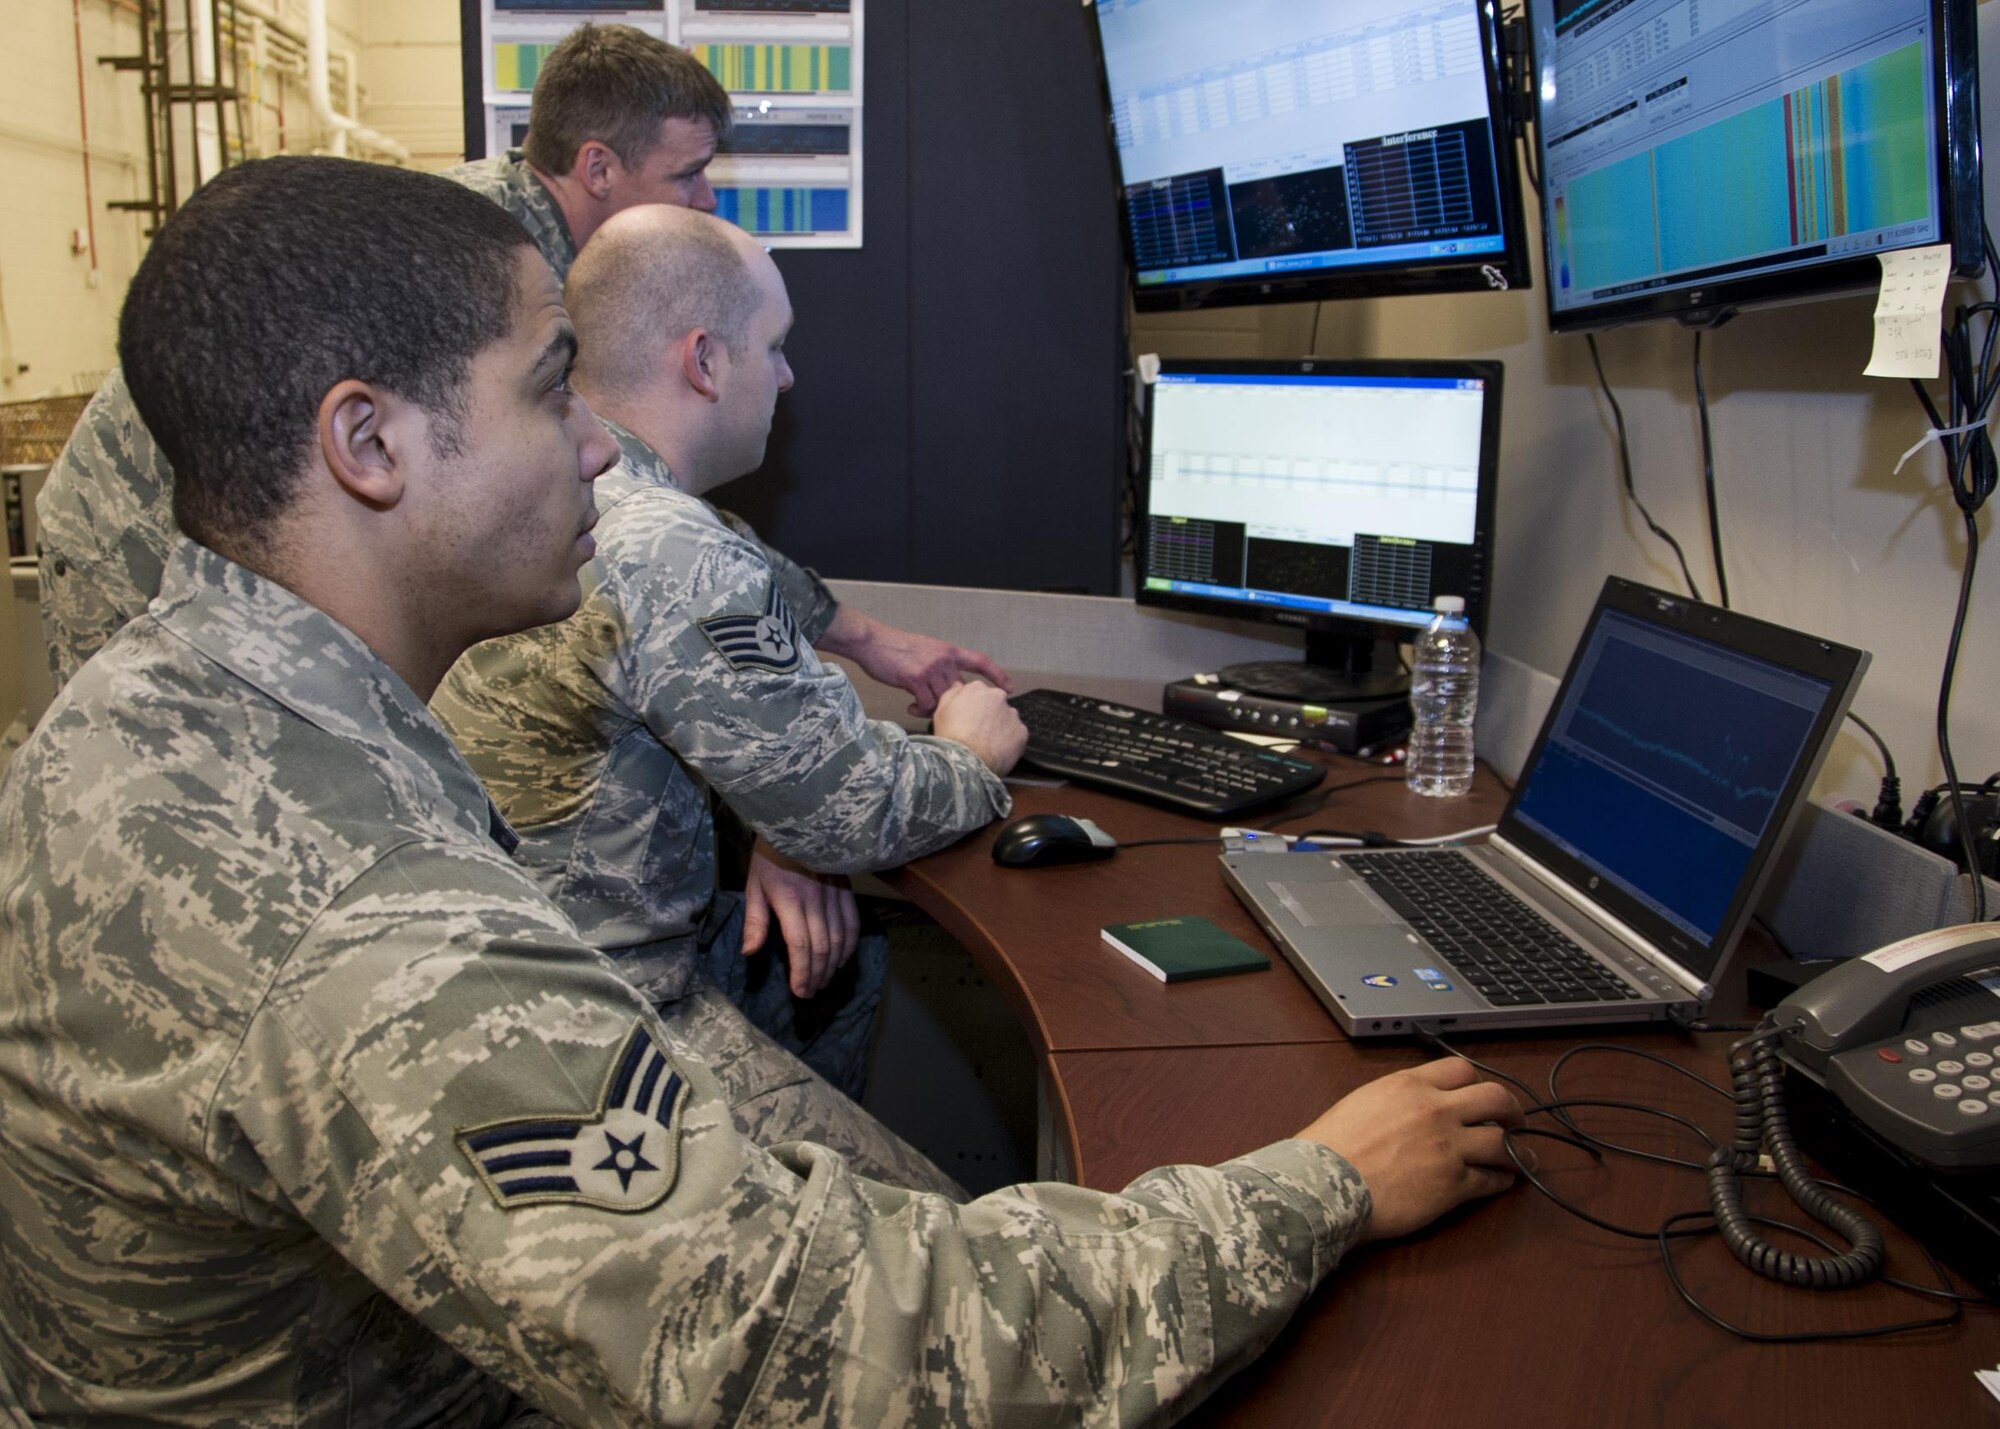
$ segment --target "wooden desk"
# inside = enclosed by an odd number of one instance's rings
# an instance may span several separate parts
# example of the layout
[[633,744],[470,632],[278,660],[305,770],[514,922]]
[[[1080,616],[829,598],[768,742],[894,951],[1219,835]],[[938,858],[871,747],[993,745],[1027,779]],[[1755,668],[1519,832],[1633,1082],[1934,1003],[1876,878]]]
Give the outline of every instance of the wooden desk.
[[[1219,877],[1216,822],[1186,817],[1076,786],[1014,789],[1015,814],[1062,812],[1089,817],[1123,843],[1156,838],[1207,838],[1206,845],[1122,849],[1111,861],[1032,870],[1002,868],[991,862],[992,828],[887,877],[958,938],[1010,999],[1037,1052],[1325,1042],[1342,1035],[1290,967],[1275,958],[1272,972],[1166,987],[1104,944],[1098,934],[1105,924],[1162,916],[1200,914],[1263,948],[1270,945]],[[1396,770],[1340,759],[1321,790],[1240,821],[1255,828],[1277,821],[1290,833],[1314,828],[1377,829],[1392,824],[1406,836],[1439,834],[1494,821],[1504,804],[1504,791],[1484,771],[1474,795],[1464,800],[1431,800],[1407,793]],[[1327,789],[1333,790],[1317,813],[1299,817]]]
[[[1673,1292],[1655,1242],[1622,1239],[1576,1220],[1525,1186],[1403,1243],[1357,1251],[1262,1359],[1229,1382],[1192,1422],[1209,1425],[1476,1426],[1661,1424],[1859,1426],[2000,1424],[2000,1409],[1971,1376],[2000,1362],[2000,1317],[1975,1308],[1958,1327],[1886,1340],[1774,1346],[1745,1343],[1701,1321]],[[1132,848],[1103,863],[1029,872],[992,865],[990,831],[898,873],[894,881],[963,942],[1008,996],[1043,1060],[1047,1094],[1078,1183],[1113,1191],[1153,1165],[1216,1161],[1294,1133],[1347,1089],[1427,1055],[1410,1043],[1350,1044],[1282,960],[1269,973],[1164,987],[1100,943],[1101,924],[1169,913],[1202,913],[1259,946],[1269,946],[1220,881],[1213,845]],[[1688,1285],[1725,1319],[1764,1333],[1841,1329],[1930,1317],[1933,1307],[1878,1285],[1836,1294],[1795,1291],[1750,1276],[1710,1237],[1679,1246]],[[1533,1140],[1550,1184],[1604,1217],[1637,1228],[1706,1204],[1699,1175],[1621,1158],[1597,1166],[1579,1152]],[[1491,821],[1503,801],[1497,785],[1484,775],[1469,801],[1421,801],[1389,782],[1338,792],[1318,814],[1284,827],[1385,828],[1411,836]],[[1726,1138],[1732,1110],[1720,1096],[1634,1057],[1589,1053],[1564,1072],[1564,1093],[1636,1100],[1678,1111]],[[1199,835],[1214,826],[1073,787],[1016,791],[1017,813],[1055,810],[1093,817],[1122,840]],[[1586,1037],[1466,1039],[1462,1049],[1541,1088],[1556,1054]],[[1612,1035],[1722,1081],[1727,1036],[1624,1031]],[[1620,1113],[1581,1113],[1601,1135],[1698,1160],[1703,1150],[1691,1137]],[[1911,1242],[1890,1228],[1890,1274],[1922,1282],[1929,1272]],[[1365,766],[1342,763],[1329,785],[1367,776]],[[1782,1192],[1759,1187],[1752,1208],[1779,1206]]]

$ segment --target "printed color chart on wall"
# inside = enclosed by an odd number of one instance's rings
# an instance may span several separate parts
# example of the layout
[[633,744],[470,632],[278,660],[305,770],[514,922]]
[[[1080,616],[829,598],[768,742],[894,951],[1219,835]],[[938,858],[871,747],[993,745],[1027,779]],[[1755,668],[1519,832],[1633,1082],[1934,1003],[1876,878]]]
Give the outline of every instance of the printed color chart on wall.
[[584,23],[624,23],[683,47],[715,75],[731,94],[736,122],[710,170],[720,215],[763,237],[774,247],[860,247],[862,232],[862,0],[603,0],[481,0],[483,97],[490,154],[518,145],[526,129],[531,89],[548,54],[569,31]]

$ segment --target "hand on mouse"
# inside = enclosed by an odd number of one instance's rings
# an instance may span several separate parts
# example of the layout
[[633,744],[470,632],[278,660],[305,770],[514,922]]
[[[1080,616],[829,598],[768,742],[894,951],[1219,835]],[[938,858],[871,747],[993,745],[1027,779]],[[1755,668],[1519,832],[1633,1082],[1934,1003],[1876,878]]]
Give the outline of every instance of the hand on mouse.
[[1298,1135],[1340,1152],[1355,1168],[1370,1188],[1374,1208],[1362,1239],[1382,1240],[1412,1233],[1462,1203],[1507,1189],[1515,1179],[1501,1128],[1521,1125],[1521,1108],[1512,1093],[1497,1083],[1480,1081],[1476,1070],[1460,1058],[1445,1058],[1386,1075],[1349,1093]]
[[995,775],[1005,776],[1025,752],[1027,728],[1007,700],[1006,692],[994,686],[974,681],[953,686],[939,699],[932,721],[933,734],[968,746]]

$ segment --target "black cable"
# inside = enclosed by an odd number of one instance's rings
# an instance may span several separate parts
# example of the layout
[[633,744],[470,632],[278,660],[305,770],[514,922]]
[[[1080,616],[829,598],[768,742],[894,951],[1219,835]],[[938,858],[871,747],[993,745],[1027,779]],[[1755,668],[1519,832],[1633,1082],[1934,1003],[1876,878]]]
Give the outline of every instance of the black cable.
[[[1526,1182],[1560,1209],[1576,1218],[1614,1235],[1628,1239],[1654,1242],[1658,1237],[1661,1229],[1643,1230],[1626,1227],[1604,1219],[1578,1206],[1550,1188],[1541,1178],[1539,1168],[1530,1166],[1523,1161],[1514,1145],[1516,1137],[1531,1136],[1560,1141],[1572,1145],[1580,1145],[1595,1158],[1601,1160],[1601,1156],[1592,1148],[1564,1135],[1539,1128],[1507,1128],[1503,1136],[1503,1143],[1518,1172]],[[1698,1230],[1689,1232],[1676,1232],[1677,1237],[1708,1233]]]
[[[1686,1286],[1671,1253],[1671,1238],[1680,1238],[1672,1229],[1679,1222],[1709,1216],[1709,1211],[1679,1212],[1662,1224],[1659,1237],[1660,1253],[1671,1282],[1688,1306],[1716,1327],[1739,1338],[1758,1343],[1810,1343],[1881,1337],[1953,1325],[1962,1318],[1962,1307],[1955,1302],[1945,1314],[1932,1318],[1850,1330],[1798,1332],[1783,1334],[1746,1330],[1723,1319],[1699,1301]],[[1830,1252],[1836,1248],[1811,1230],[1767,1217],[1746,1216],[1747,1222],[1789,1231],[1815,1243]]]
[[1310,337],[1307,349],[1308,355],[1317,355],[1317,341],[1321,318],[1325,305],[1322,301],[1314,304],[1314,314]]
[[1886,743],[1876,730],[1850,708],[1845,715],[1872,740],[1878,749],[1885,771],[1879,788],[1876,806],[1868,817],[1877,826],[1893,830],[1901,825],[1903,818],[1900,791],[1900,783],[1893,757]]
[[1698,601],[1703,599],[1689,569],[1682,547],[1670,533],[1656,522],[1637,494],[1633,474],[1627,430],[1621,407],[1606,377],[1595,334],[1586,334],[1586,340],[1602,390],[1612,408],[1618,440],[1619,455],[1625,490],[1653,535],[1664,541],[1673,551],[1691,596]]
[[1962,787],[1958,780],[1949,738],[1949,707],[1956,667],[1976,569],[1979,540],[1976,509],[1963,512],[1967,544],[1958,599],[1941,680],[1937,709],[1937,734],[1940,756],[1970,885],[1972,904],[1972,922],[1987,920],[1984,880],[1970,821],[1966,814]]
[[[1984,886],[1970,824],[1967,819],[1949,740],[1949,703],[1976,568],[1979,542],[1977,514],[2000,481],[2000,467],[1987,426],[1996,396],[2000,394],[2000,371],[1995,370],[1996,337],[2000,337],[2000,309],[1991,300],[1960,307],[1942,334],[1948,416],[1940,413],[1924,383],[1913,378],[1911,384],[1938,438],[1945,460],[1947,485],[1964,521],[1967,546],[1946,660],[1941,677],[1936,721],[1939,750],[1970,881],[1974,921],[1984,921],[1987,915]],[[1983,229],[1987,274],[2000,294],[1994,239],[1990,229]],[[1973,329],[1982,317],[1985,325],[1976,360],[1973,354]]]
[[[1525,1082],[1458,1052],[1433,1031],[1419,1025],[1417,1036],[1445,1053],[1461,1057],[1483,1073],[1502,1078],[1530,1097],[1525,1116],[1555,1116],[1576,1134],[1529,1126],[1509,1128],[1503,1141],[1520,1177],[1561,1210],[1602,1230],[1624,1238],[1656,1241],[1668,1278],[1685,1303],[1709,1323],[1739,1338],[1772,1342],[1804,1342],[1874,1338],[1929,1329],[1957,1322],[1965,1304],[1988,1304],[1983,1296],[1962,1294],[1952,1289],[1949,1275],[1928,1248],[1919,1246],[1938,1284],[1926,1286],[1877,1273],[1880,1283],[1911,1295],[1950,1302],[1944,1315],[1853,1330],[1804,1332],[1782,1335],[1744,1330],[1712,1311],[1687,1287],[1672,1253],[1672,1241],[1724,1233],[1715,1208],[1675,1213],[1651,1231],[1620,1225],[1581,1207],[1554,1190],[1542,1177],[1539,1166],[1524,1159],[1515,1139],[1525,1137],[1548,1139],[1580,1149],[1601,1165],[1606,1151],[1666,1162],[1690,1171],[1705,1169],[1690,1162],[1612,1143],[1575,1126],[1571,1109],[1589,1107],[1636,1112],[1675,1122],[1714,1147],[1716,1140],[1687,1117],[1643,1104],[1604,1098],[1561,1098],[1557,1089],[1561,1073],[1571,1058],[1592,1051],[1617,1052],[1658,1064],[1737,1104],[1739,1145],[1747,1135],[1763,1141],[1766,1106],[1751,1107],[1712,1080],[1655,1053],[1619,1044],[1591,1043],[1569,1048],[1549,1070],[1550,1100],[1537,1103]],[[1841,1260],[1837,1246],[1809,1228],[1739,1210],[1730,1219],[1732,1233],[1755,1237],[1752,1226],[1796,1234],[1827,1252],[1825,1261]],[[1780,1111],[1773,1153],[1780,1170],[1775,1175],[1797,1199],[1799,1188],[1787,1174],[1787,1162],[1797,1157]],[[1868,1198],[1845,1187],[1807,1177],[1808,1199],[1846,1195],[1867,1202]],[[1771,1045],[1776,1032],[1767,1030],[1764,1038],[1746,1039],[1732,1048],[1732,1062],[1748,1048]],[[1753,1179],[1774,1179],[1774,1174],[1744,1167],[1736,1174]],[[1867,1222],[1844,1205],[1836,1210],[1851,1222]],[[1816,1263],[1807,1257],[1789,1256],[1793,1264]]]
[[[1542,182],[1537,162],[1534,93],[1535,78],[1530,65],[1532,46],[1526,35],[1526,20],[1522,6],[1504,7],[1500,13],[1501,32],[1498,37],[1502,66],[1503,106],[1513,118],[1522,150],[1524,172],[1537,196],[1542,194]],[[1522,38],[1518,48],[1510,48],[1507,37],[1516,33]]]
[[1693,354],[1693,375],[1697,404],[1708,519],[1719,604],[1726,610],[1730,605],[1720,530],[1710,415],[1703,374],[1702,353],[1702,332],[1698,329],[1694,331]]
[[1368,776],[1336,785],[1324,786],[1313,792],[1312,800],[1307,806],[1267,821],[1258,832],[1274,832],[1281,825],[1316,815],[1335,794],[1371,784],[1386,782],[1404,783],[1407,776],[1399,772]]
[[[1879,1274],[1885,1253],[1882,1233],[1868,1218],[1839,1202],[1808,1174],[1790,1131],[1776,1044],[1781,1032],[1770,1024],[1731,1048],[1730,1063],[1738,1103],[1737,1134],[1733,1147],[1717,1148],[1708,1162],[1708,1184],[1715,1226],[1731,1254],[1752,1271],[1781,1283],[1818,1288],[1842,1288],[1866,1282]],[[1766,1222],[1743,1211],[1740,1173],[1755,1164],[1761,1152],[1768,1152],[1782,1184],[1800,1208],[1845,1239],[1851,1249],[1827,1256],[1811,1257],[1780,1250],[1751,1227]]]
[[1509,1073],[1480,1061],[1453,1047],[1435,1030],[1419,1025],[1414,1028],[1419,1039],[1436,1048],[1441,1054],[1463,1060],[1484,1075],[1507,1082],[1521,1092],[1532,1106],[1542,1099],[1527,1083]]

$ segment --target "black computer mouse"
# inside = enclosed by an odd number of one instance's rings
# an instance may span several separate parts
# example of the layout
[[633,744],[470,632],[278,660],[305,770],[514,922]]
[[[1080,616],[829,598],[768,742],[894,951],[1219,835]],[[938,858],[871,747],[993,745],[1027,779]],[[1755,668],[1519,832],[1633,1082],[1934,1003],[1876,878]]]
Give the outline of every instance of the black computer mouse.
[[1010,867],[1038,868],[1108,858],[1116,851],[1117,841],[1088,819],[1058,814],[1045,813],[1028,815],[1013,821],[1000,830],[991,849],[994,862]]

